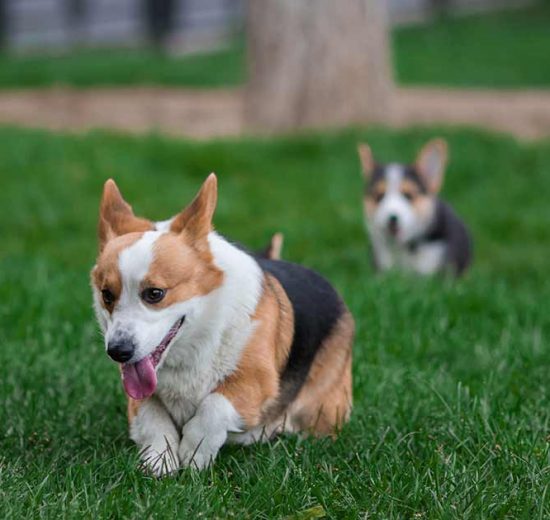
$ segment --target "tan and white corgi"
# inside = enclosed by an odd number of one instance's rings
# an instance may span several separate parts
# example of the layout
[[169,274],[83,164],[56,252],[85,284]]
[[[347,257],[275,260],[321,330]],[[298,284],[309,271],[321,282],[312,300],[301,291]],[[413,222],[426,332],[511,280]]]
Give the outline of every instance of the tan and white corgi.
[[437,196],[442,185],[447,158],[447,143],[441,139],[434,139],[423,146],[414,165],[395,163],[384,165],[375,162],[367,144],[360,144],[358,148],[365,184],[363,201],[366,228],[370,238],[376,268],[381,271],[395,268],[427,275],[444,272],[458,276],[464,273],[471,262],[471,239],[467,228],[449,205]]
[[251,443],[283,431],[332,436],[348,418],[351,410],[351,363],[354,322],[350,312],[330,284],[314,272],[299,265],[249,254],[213,231],[212,221],[217,199],[217,178],[211,173],[193,202],[173,219],[158,224],[136,217],[111,179],[105,185],[99,214],[99,256],[91,274],[95,311],[104,335],[107,354],[120,364],[123,384],[129,400],[130,437],[138,444],[144,465],[158,476],[186,466],[206,467],[226,442]]

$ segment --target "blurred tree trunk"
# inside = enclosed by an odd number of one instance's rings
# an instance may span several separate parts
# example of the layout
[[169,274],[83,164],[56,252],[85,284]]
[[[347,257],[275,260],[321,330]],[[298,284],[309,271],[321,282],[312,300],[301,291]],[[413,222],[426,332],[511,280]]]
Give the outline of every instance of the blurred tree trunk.
[[247,122],[258,129],[273,130],[374,121],[383,121],[387,118],[393,86],[390,69],[387,18],[384,0],[248,0],[247,22],[249,57],[249,79],[247,87],[245,109]]

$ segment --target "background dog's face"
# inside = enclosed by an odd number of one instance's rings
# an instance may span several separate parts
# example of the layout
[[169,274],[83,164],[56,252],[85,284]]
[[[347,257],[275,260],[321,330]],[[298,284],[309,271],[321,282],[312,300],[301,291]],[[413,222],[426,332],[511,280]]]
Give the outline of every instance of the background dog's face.
[[359,145],[358,149],[365,181],[364,210],[366,221],[369,230],[399,244],[405,244],[422,234],[430,224],[434,213],[435,198],[441,187],[447,155],[446,143],[440,139],[431,141],[422,148],[414,165],[393,164],[381,165],[374,162],[370,148],[365,144]]
[[216,178],[212,175],[206,181],[194,201],[171,221],[167,230],[157,231],[152,223],[135,216],[130,206],[125,202],[113,181],[106,182],[100,209],[99,230],[100,252],[92,274],[92,283],[96,313],[104,333],[107,352],[115,361],[140,368],[140,361],[146,359],[155,370],[177,337],[184,334],[187,327],[200,317],[204,307],[204,296],[222,284],[223,273],[214,265],[208,242],[208,235],[212,228],[212,219],[217,197]]

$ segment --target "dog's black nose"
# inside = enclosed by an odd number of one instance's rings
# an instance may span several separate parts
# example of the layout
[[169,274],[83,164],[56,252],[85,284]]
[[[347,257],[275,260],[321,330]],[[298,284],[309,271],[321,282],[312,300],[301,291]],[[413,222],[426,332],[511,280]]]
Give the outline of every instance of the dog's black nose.
[[135,348],[132,340],[128,338],[121,339],[117,338],[116,340],[109,341],[107,348],[107,354],[115,361],[120,363],[124,363],[130,360],[134,354]]
[[399,220],[397,215],[393,214],[392,214],[388,216],[387,231],[393,236],[397,235],[399,231]]

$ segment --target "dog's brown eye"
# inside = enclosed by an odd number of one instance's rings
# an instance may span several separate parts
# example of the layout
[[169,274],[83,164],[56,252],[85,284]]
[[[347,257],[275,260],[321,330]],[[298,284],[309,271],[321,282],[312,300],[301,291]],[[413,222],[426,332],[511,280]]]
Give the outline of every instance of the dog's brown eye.
[[110,290],[106,289],[105,289],[101,291],[103,301],[106,306],[109,306],[113,304],[115,300],[115,296],[114,295]]
[[406,191],[408,192],[403,192],[403,196],[409,201],[412,201],[415,197],[414,193],[410,192]]
[[162,289],[158,288],[148,288],[143,290],[141,294],[142,299],[147,303],[152,304],[158,303],[164,298],[166,291]]

